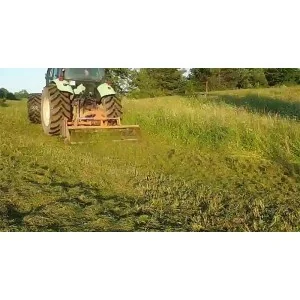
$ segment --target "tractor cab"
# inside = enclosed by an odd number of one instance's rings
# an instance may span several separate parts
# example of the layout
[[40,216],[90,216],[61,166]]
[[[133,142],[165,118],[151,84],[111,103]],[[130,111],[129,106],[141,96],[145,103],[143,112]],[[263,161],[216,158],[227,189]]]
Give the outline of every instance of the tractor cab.
[[48,68],[45,78],[46,80],[46,85],[47,85],[52,81],[56,79],[65,80],[69,80],[83,82],[91,82],[98,83],[103,82],[103,81],[105,77],[106,73],[104,68]]
[[101,68],[73,68],[71,69],[63,69],[62,71],[63,75],[62,75],[64,79],[69,80],[87,81],[100,82],[104,79],[105,75],[105,69]]

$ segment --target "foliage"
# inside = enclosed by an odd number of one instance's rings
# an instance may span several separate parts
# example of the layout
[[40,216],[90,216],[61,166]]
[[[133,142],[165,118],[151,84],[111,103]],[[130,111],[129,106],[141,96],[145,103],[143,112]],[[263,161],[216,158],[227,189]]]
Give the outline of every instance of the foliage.
[[265,69],[265,71],[266,77],[270,86],[273,86],[285,84],[299,84],[300,82],[300,69],[294,68],[267,68],[269,69]]
[[280,85],[291,85],[300,83],[300,69],[294,68],[269,68],[265,69],[261,68],[191,68],[188,78],[183,77],[184,69],[172,68],[144,68],[138,70],[130,69],[120,68],[118,69],[109,69],[108,73],[108,77],[112,79],[116,87],[117,91],[134,98],[157,97],[165,95],[177,95],[205,91],[207,84],[209,91],[236,89],[241,89],[256,88]]
[[7,94],[10,92],[8,90],[4,88],[0,88],[0,99],[6,99],[7,98]]
[[267,83],[263,69],[232,68],[214,69],[197,68],[193,68],[190,72],[189,81],[190,79],[191,84],[195,86],[195,90],[202,91],[206,90],[206,81],[208,84],[209,90],[212,91],[216,90],[235,89],[245,88],[262,87],[267,86]]
[[183,94],[185,91],[185,82],[183,78],[183,74],[184,70],[173,68],[144,68],[146,69],[141,69],[135,73],[134,82],[135,89],[129,95],[129,97],[138,98],[152,97],[156,97],[166,95],[174,95]]
[[12,93],[10,92],[8,92],[6,96],[6,99],[9,100],[17,100],[16,96]]
[[28,94],[27,90],[24,89],[20,91],[15,93],[16,94],[14,94],[17,99],[24,99],[28,97],[29,93]]
[[138,98],[157,97],[163,95],[163,92],[159,87],[156,80],[150,75],[147,69],[141,69],[138,71],[136,71],[134,79],[134,86],[136,87],[130,94],[129,92],[129,97],[134,98]]
[[16,96],[12,93],[8,91],[8,90],[4,88],[0,88],[0,99],[15,100],[17,100]]
[[111,69],[106,69],[107,74],[106,72],[107,79],[111,81],[113,85],[113,86],[118,93],[123,94],[128,92],[131,91],[134,72],[132,69],[126,68],[109,68]]

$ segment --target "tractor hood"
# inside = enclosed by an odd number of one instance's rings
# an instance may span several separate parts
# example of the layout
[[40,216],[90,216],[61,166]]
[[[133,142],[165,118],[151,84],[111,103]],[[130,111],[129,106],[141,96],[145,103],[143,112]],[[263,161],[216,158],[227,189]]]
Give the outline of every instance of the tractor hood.
[[[77,85],[75,80],[62,80],[56,79],[52,82],[55,83],[57,87],[60,91],[68,92],[74,95],[78,95],[86,90],[86,86],[88,86],[90,82],[83,83],[79,83],[81,84]],[[95,85],[99,93],[101,98],[105,96],[111,95],[115,95],[116,94],[114,90],[109,84],[105,83],[102,83],[97,86],[97,84]]]

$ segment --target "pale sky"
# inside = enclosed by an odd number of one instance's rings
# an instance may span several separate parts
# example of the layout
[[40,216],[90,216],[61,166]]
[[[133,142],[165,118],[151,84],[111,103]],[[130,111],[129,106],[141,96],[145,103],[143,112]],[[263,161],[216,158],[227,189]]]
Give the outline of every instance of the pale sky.
[[30,93],[38,92],[42,92],[42,90],[45,84],[45,74],[47,69],[41,68],[0,68],[0,88],[5,88],[11,92],[17,92],[23,89],[27,90]]

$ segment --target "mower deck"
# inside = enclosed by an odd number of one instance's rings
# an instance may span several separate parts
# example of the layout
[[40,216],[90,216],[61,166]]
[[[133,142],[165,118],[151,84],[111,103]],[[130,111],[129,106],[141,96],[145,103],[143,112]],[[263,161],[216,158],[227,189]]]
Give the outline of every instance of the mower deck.
[[82,118],[72,122],[68,122],[65,118],[63,122],[61,134],[65,141],[65,143],[76,144],[81,144],[86,143],[78,141],[76,142],[72,141],[72,137],[73,133],[78,132],[83,132],[86,134],[87,132],[104,134],[106,132],[112,141],[139,141],[141,137],[139,125],[121,125],[120,118],[103,118],[99,119],[91,118]]

